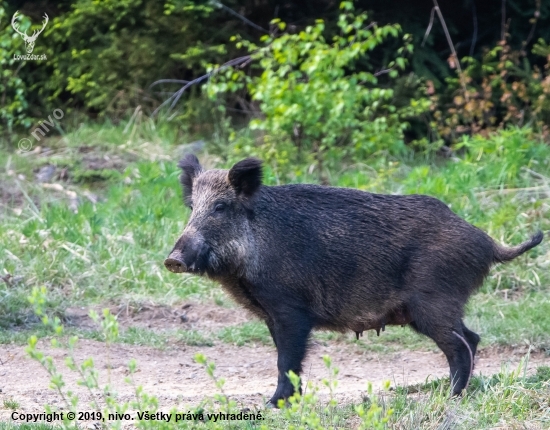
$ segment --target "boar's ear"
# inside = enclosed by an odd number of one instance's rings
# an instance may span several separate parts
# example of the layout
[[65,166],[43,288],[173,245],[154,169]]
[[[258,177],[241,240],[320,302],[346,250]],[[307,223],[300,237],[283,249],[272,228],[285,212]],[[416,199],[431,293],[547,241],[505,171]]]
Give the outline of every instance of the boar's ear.
[[228,174],[228,178],[230,183],[235,190],[238,197],[241,196],[249,200],[259,189],[262,183],[262,161],[256,158],[247,158],[235,164],[230,170]]
[[188,154],[179,162],[178,167],[182,168],[182,173],[180,177],[180,181],[183,187],[184,197],[184,201],[187,206],[191,206],[191,198],[192,194],[193,182],[195,177],[203,170],[197,158],[194,154]]

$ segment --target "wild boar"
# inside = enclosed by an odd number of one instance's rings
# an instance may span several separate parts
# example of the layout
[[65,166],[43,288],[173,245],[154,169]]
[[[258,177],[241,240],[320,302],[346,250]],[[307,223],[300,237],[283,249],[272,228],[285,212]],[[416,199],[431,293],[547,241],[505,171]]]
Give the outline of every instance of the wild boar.
[[352,189],[302,184],[275,186],[262,186],[262,162],[254,158],[243,159],[228,170],[203,170],[195,155],[187,155],[180,163],[185,204],[192,209],[188,223],[164,264],[172,272],[205,275],[218,282],[239,303],[266,322],[278,352],[278,386],[269,403],[276,406],[279,399],[286,399],[295,392],[286,374],[291,370],[299,375],[306,350],[308,337],[312,329],[351,330],[358,335],[367,329],[383,330],[386,325],[410,325],[414,330],[431,338],[445,354],[449,363],[453,394],[459,394],[467,385],[473,369],[473,360],[480,337],[463,324],[464,307],[470,295],[479,288],[492,265],[512,260],[540,243],[544,235],[540,231],[519,246],[505,247],[497,244],[484,232],[458,217],[441,201],[425,195],[382,195]]

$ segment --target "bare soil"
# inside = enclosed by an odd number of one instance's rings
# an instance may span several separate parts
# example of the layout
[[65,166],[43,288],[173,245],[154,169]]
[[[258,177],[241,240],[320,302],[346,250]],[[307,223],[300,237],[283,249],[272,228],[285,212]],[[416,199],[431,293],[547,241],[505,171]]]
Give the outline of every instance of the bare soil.
[[[167,306],[143,303],[135,304],[125,304],[110,308],[110,312],[116,316],[121,328],[136,327],[145,328],[153,330],[184,329],[192,329],[211,332],[230,326],[244,323],[253,319],[246,309],[238,307],[229,308],[207,303],[187,302],[177,306]],[[89,310],[85,309],[72,308],[67,310],[65,314],[68,319],[75,318],[78,326],[94,324],[88,315]]]
[[[225,379],[225,393],[244,407],[260,409],[274,392],[277,378],[276,349],[270,346],[233,346],[216,341],[212,347],[173,345],[163,351],[148,347],[119,344],[111,345],[110,349],[103,343],[90,340],[80,340],[74,355],[78,363],[91,356],[99,373],[100,385],[110,383],[122,402],[134,399],[134,386],[125,382],[128,372],[128,363],[134,357],[138,363],[138,370],[134,375],[135,384],[143,386],[145,392],[158,397],[161,408],[165,410],[175,407],[184,411],[219,392],[203,368],[194,361],[195,354],[200,352],[216,363],[216,375]],[[425,382],[430,379],[448,376],[448,366],[442,352],[404,350],[394,353],[381,353],[369,352],[356,344],[335,341],[324,344],[313,342],[304,365],[303,378],[321,387],[320,394],[324,398],[329,394],[321,381],[329,375],[321,358],[328,354],[332,359],[333,365],[339,368],[337,398],[344,403],[359,402],[366,393],[367,381],[371,381],[376,389],[389,379],[392,387]],[[32,413],[42,413],[46,404],[62,407],[63,403],[58,394],[49,388],[49,377],[41,365],[28,357],[24,346],[2,345],[0,349],[0,420],[9,419],[11,411],[3,407],[4,400],[13,399],[20,405],[16,410]],[[242,309],[228,309],[213,305],[185,304],[176,308],[141,305],[113,308],[122,327],[139,326],[151,328],[216,328],[241,323],[250,319]],[[487,348],[480,350],[476,358],[475,374],[489,375],[499,372],[503,364],[515,368],[527,351],[523,348]],[[80,410],[94,411],[93,396],[84,388],[77,385],[78,375],[67,368],[63,362],[68,354],[66,350],[51,347],[48,340],[40,340],[39,349],[50,355],[63,374],[66,388],[78,393],[81,400]],[[84,310],[68,309],[67,314],[68,322],[84,327],[91,324]],[[532,351],[528,366],[529,372],[541,365],[550,365],[550,356]]]

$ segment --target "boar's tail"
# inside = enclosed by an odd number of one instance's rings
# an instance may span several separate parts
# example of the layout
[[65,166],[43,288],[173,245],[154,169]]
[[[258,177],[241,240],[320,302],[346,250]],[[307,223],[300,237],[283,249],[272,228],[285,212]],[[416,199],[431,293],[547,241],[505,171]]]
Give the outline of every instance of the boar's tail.
[[512,247],[507,247],[499,245],[495,243],[494,248],[494,262],[500,263],[512,260],[527,251],[540,244],[544,236],[541,230],[536,233],[530,239],[516,246]]

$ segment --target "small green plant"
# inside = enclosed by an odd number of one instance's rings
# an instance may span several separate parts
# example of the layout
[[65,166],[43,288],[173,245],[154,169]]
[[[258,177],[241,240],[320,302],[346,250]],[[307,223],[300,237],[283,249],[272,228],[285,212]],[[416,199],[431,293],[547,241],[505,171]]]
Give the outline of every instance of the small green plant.
[[339,418],[336,409],[337,405],[337,401],[334,397],[334,392],[337,387],[338,383],[337,378],[339,371],[337,367],[332,366],[332,361],[329,355],[323,355],[323,361],[329,373],[329,377],[322,380],[322,383],[329,389],[330,397],[329,401],[324,409],[325,414],[326,414],[331,425],[335,426],[338,424]]
[[[387,428],[387,425],[393,413],[393,409],[390,408],[386,410],[378,404],[378,399],[374,394],[372,384],[368,383],[368,391],[369,404],[367,405],[362,404],[355,406],[355,410],[361,420],[359,428],[367,430],[368,429],[383,430]],[[386,380],[384,387],[385,391],[389,390],[390,382]]]
[[208,375],[213,381],[216,387],[220,392],[214,395],[214,399],[218,401],[225,409],[225,412],[228,414],[235,410],[237,405],[235,401],[231,399],[225,394],[224,389],[225,380],[216,376],[215,373],[215,363],[207,361],[206,357],[202,353],[197,353],[194,358],[197,363],[204,366],[205,370]]
[[13,410],[17,410],[20,406],[20,405],[17,401],[12,398],[7,399],[7,398],[3,400],[3,402],[4,408]]
[[309,428],[317,430],[325,428],[322,424],[321,419],[318,413],[317,408],[319,400],[317,396],[318,388],[308,381],[303,394],[300,394],[299,389],[301,385],[300,377],[291,370],[288,375],[296,393],[287,400],[279,399],[278,403],[278,407],[282,409],[283,414],[285,418],[289,423],[289,429],[304,429]]

